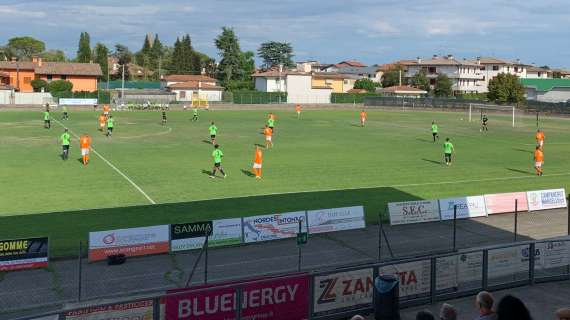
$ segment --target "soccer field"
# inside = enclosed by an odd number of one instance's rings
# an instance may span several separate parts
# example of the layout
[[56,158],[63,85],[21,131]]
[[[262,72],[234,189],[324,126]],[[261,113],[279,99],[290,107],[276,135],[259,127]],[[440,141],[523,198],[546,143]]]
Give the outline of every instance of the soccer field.
[[[511,127],[512,118],[506,115],[489,115],[489,133],[479,132],[479,122],[468,123],[466,113],[369,110],[366,127],[360,128],[358,121],[358,110],[316,110],[306,109],[299,121],[292,110],[276,110],[275,149],[264,150],[263,178],[260,182],[249,175],[256,144],[265,144],[261,130],[267,118],[267,110],[244,111],[218,110],[201,112],[199,122],[191,122],[192,112],[172,111],[168,113],[168,125],[161,126],[159,112],[114,112],[115,132],[110,139],[97,130],[97,113],[90,111],[73,111],[63,125],[53,120],[51,130],[43,129],[42,112],[22,111],[0,111],[0,232],[1,238],[50,235],[59,253],[73,252],[76,242],[86,237],[88,231],[120,227],[194,221],[209,218],[246,216],[283,211],[365,204],[368,221],[376,221],[376,214],[390,201],[562,187],[569,188],[568,158],[570,160],[569,119],[543,118],[540,124],[546,134],[544,176],[535,177],[532,156],[536,126],[534,117],[520,118],[516,128]],[[62,162],[59,138],[64,124],[76,135],[87,133],[93,137],[94,154],[88,166],[82,166],[77,137],[73,137],[70,160]],[[225,179],[207,177],[213,163],[207,128],[211,119],[219,128],[217,140],[224,153],[223,166],[229,176]],[[457,157],[452,167],[442,165],[442,142],[449,136],[456,147]],[[440,142],[432,143],[430,127],[432,119],[440,125]],[[52,111],[52,118],[59,120],[62,113]]]

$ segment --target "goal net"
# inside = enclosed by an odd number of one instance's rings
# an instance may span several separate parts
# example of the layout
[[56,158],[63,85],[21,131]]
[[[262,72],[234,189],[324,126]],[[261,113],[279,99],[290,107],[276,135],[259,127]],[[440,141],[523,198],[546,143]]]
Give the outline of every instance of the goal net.
[[204,108],[208,109],[209,108],[208,97],[205,95],[200,95],[196,92],[194,92],[192,96],[192,107],[200,108]]
[[509,118],[511,123],[512,127],[519,126],[523,123],[520,120],[520,114],[515,106],[502,106],[490,104],[469,104],[468,115],[469,122],[481,122],[483,115],[487,114],[499,114]]

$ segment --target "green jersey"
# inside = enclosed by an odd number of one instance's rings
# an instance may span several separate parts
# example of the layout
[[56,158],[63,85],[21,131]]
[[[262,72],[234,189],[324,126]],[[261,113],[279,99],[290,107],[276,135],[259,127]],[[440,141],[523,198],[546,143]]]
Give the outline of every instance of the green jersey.
[[209,126],[209,129],[210,135],[216,135],[217,133],[218,128],[214,125],[210,125],[212,126]]
[[275,120],[274,122],[274,120],[270,118],[271,119],[268,119],[267,123],[269,127],[274,127]]
[[223,152],[219,149],[215,149],[212,154],[215,163],[220,163],[222,162]]
[[193,109],[193,113],[196,117],[198,114],[198,109],[196,108]]
[[449,154],[450,154],[454,151],[454,147],[452,143],[448,141],[443,144],[444,152],[444,153]]
[[44,114],[44,121],[46,121],[50,120],[50,113],[47,111],[45,111]]
[[109,128],[113,128],[114,126],[114,120],[111,118],[110,117],[107,121],[107,127]]
[[67,113],[68,111],[66,106],[63,106],[62,108],[62,112]]
[[438,125],[436,124],[432,124],[432,133],[438,133]]
[[71,138],[69,133],[68,132],[64,132],[60,137],[61,141],[62,141],[62,145],[67,146],[71,145],[70,144],[70,138]]

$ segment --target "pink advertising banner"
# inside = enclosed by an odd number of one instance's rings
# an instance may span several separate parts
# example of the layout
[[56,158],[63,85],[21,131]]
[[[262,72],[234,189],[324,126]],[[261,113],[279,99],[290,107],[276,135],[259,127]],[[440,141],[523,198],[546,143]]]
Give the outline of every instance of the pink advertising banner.
[[527,196],[526,192],[516,192],[514,193],[488,194],[484,196],[487,214],[510,213],[515,211],[515,200],[518,200],[517,204],[517,208],[518,212],[528,211],[528,207]]

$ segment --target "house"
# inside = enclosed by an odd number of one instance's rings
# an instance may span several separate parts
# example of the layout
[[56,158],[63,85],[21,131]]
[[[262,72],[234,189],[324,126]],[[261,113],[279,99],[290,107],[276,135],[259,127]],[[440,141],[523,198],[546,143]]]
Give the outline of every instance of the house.
[[525,94],[527,99],[546,102],[566,102],[570,100],[570,79],[520,79],[521,84],[525,87]]
[[66,80],[72,83],[74,92],[81,91],[87,91],[91,92],[97,90],[97,77],[101,76],[102,72],[99,64],[89,63],[51,62],[43,62],[41,58],[37,57],[30,61],[0,61],[0,70],[4,75],[8,74],[9,82],[8,84],[14,87],[16,91],[25,92],[34,92],[30,82],[35,79],[41,79],[50,82],[56,80]]
[[379,66],[375,65],[376,66],[362,67],[343,67],[338,69],[338,72],[342,74],[353,75],[357,76],[360,79],[369,79],[375,82],[381,82],[381,79],[384,72],[380,68]]
[[447,76],[452,82],[452,90],[457,93],[475,93],[487,91],[487,86],[482,83],[484,76],[480,69],[480,65],[476,63],[465,60],[460,60],[456,59],[451,55],[440,57],[435,55],[430,59],[423,59],[418,57],[416,63],[407,65],[407,70],[405,74],[405,78],[410,79],[420,71],[424,71],[432,88],[436,86],[437,77],[442,74]]
[[376,92],[382,93],[386,96],[407,97],[419,97],[427,95],[427,91],[416,88],[406,85],[402,85],[400,86],[394,86],[383,88],[378,88]]
[[524,78],[531,79],[545,79],[552,78],[553,74],[553,71],[549,69],[532,66],[526,66],[526,77]]
[[312,83],[311,81],[313,87],[328,87],[332,88],[334,93],[345,93],[354,87],[354,84],[360,77],[356,75],[352,75],[336,73],[332,72],[313,72],[312,75]]
[[488,92],[488,87],[489,81],[501,73],[511,74],[515,75],[520,78],[527,78],[527,66],[521,63],[521,61],[517,59],[518,60],[513,61],[491,57],[477,57],[477,59],[470,61],[478,65],[479,71],[483,77],[479,85],[483,90],[478,92]]
[[161,80],[161,88],[167,90],[176,94],[176,101],[191,101],[195,98],[206,99],[209,101],[221,101],[222,99],[223,88],[217,84],[217,80],[205,75],[166,75]]
[[342,61],[336,64],[335,65],[336,68],[353,67],[366,67],[366,65],[358,61],[354,60],[349,60],[345,61]]
[[269,69],[271,70],[257,72],[252,75],[255,81],[255,90],[263,92],[287,92],[287,103],[330,103],[330,99],[333,88],[329,85],[313,85],[313,74],[309,72],[305,72],[290,70],[283,70]]

